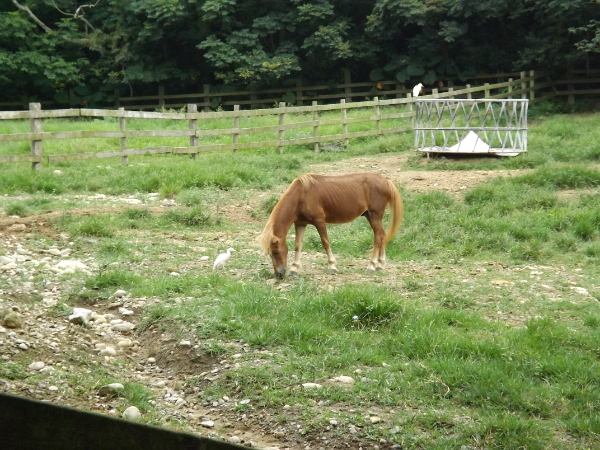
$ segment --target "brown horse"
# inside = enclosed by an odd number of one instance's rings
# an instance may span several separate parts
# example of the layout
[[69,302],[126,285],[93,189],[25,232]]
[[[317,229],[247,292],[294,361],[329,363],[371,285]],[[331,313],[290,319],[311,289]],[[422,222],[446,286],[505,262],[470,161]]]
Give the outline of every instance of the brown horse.
[[[377,174],[366,172],[341,175],[327,175],[305,174],[294,180],[274,208],[259,239],[262,248],[272,259],[275,275],[282,277],[286,272],[288,249],[286,237],[291,225],[295,224],[295,258],[290,270],[290,276],[295,274],[301,269],[301,252],[306,225],[312,224],[317,228],[329,262],[328,273],[337,273],[336,261],[332,253],[325,223],[347,223],[362,215],[366,217],[374,231],[374,249],[366,271],[382,270],[385,263],[385,247],[397,232],[403,219],[403,203],[399,192],[392,182]],[[389,204],[392,215],[388,232],[383,229],[383,215]]]

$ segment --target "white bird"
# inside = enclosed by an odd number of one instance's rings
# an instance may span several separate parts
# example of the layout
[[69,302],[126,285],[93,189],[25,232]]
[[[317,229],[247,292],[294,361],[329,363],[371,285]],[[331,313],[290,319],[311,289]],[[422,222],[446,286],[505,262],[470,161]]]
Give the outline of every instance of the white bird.
[[413,92],[413,97],[418,97],[423,87],[423,85],[424,84],[420,83],[415,86],[414,85]]
[[231,257],[231,253],[234,252],[238,252],[233,248],[228,248],[226,252],[219,255],[218,256],[215,261],[213,267],[213,271],[221,267],[221,268],[224,267],[225,262]]

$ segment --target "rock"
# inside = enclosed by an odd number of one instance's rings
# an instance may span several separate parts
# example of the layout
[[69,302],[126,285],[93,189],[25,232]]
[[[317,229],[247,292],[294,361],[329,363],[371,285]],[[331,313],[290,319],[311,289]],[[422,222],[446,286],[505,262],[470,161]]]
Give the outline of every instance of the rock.
[[75,260],[65,260],[56,264],[54,267],[63,271],[69,269],[75,271],[79,270],[88,271],[89,267],[83,263],[79,261]]
[[21,317],[19,313],[15,311],[11,311],[5,316],[3,321],[2,323],[4,327],[13,329],[22,327],[22,321]]
[[156,363],[156,358],[153,357],[149,357],[147,360],[148,363],[152,364]]
[[281,438],[285,437],[285,433],[282,431],[275,431],[274,433],[274,437],[278,439],[283,439]]
[[24,224],[13,224],[6,229],[9,231],[25,231],[26,229],[26,225]]
[[200,423],[201,426],[209,428],[213,428],[215,424],[214,421],[206,419],[202,419],[202,420]]
[[58,387],[54,386],[50,386],[49,385],[48,390],[53,391],[53,392],[58,391]]
[[114,348],[110,347],[106,347],[100,351],[100,355],[103,356],[116,356],[117,354],[116,350]]
[[118,310],[121,315],[125,316],[129,316],[134,314],[135,313],[131,310],[127,310],[129,309],[123,307],[119,307]]
[[124,333],[128,333],[132,331],[135,327],[136,326],[132,323],[128,322],[123,322],[113,325],[111,329],[118,332]]
[[331,379],[329,381],[333,383],[348,386],[352,386],[354,385],[355,381],[352,377],[346,376],[339,376]]
[[141,413],[139,409],[138,408],[134,406],[130,406],[123,412],[122,417],[125,419],[136,421],[137,420],[141,417]]
[[5,256],[0,256],[0,264],[2,265],[9,264],[13,264],[16,262],[14,258],[12,258]]
[[191,341],[187,340],[183,340],[179,342],[179,346],[182,347],[191,347]]
[[45,367],[45,363],[40,361],[38,362],[34,362],[29,365],[28,368],[31,370],[39,371]]
[[125,339],[120,341],[119,341],[117,345],[121,348],[127,348],[132,346],[133,344],[133,342],[129,339]]
[[47,254],[48,253],[55,256],[61,256],[61,251],[59,249],[53,248],[51,248],[47,250]]
[[123,297],[128,293],[125,290],[119,289],[121,290],[117,290],[113,295],[113,297],[117,298],[121,298]]
[[316,383],[312,383],[311,382],[307,383],[303,383],[302,386],[306,389],[311,389],[320,388],[323,386],[321,385]]
[[120,383],[112,383],[101,387],[98,391],[98,395],[105,397],[116,397],[120,395],[124,392],[124,385]]
[[228,442],[234,444],[239,444],[241,443],[241,439],[237,436],[230,436],[232,437],[228,438]]
[[382,421],[382,419],[380,417],[376,416],[371,416],[369,419],[372,424],[376,424]]
[[201,258],[200,256],[200,261],[205,261],[209,260],[209,256],[202,256]]
[[91,310],[83,308],[74,308],[72,313],[69,317],[69,322],[74,324],[81,325],[88,325],[93,313]]

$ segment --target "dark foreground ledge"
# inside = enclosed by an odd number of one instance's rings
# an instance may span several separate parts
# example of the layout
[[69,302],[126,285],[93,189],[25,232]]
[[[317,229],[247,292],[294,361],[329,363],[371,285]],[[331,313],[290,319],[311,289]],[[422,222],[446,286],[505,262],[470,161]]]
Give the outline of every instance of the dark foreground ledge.
[[118,450],[122,449],[133,450],[141,449],[146,450],[164,449],[173,450],[229,450],[244,449],[245,447],[194,435],[115,418],[99,414],[7,394],[0,394],[0,447],[4,450]]

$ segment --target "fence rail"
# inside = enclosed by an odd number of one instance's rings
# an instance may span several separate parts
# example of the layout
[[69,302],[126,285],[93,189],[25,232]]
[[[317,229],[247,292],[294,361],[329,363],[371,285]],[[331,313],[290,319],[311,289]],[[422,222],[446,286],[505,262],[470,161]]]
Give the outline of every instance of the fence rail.
[[[415,114],[413,107],[414,99],[409,92],[400,97],[383,99],[375,98],[361,102],[347,102],[345,98],[334,104],[318,104],[316,100],[306,106],[288,106],[282,101],[277,108],[242,110],[237,104],[232,111],[198,111],[198,104],[188,104],[185,112],[158,112],[105,109],[77,109],[42,110],[40,103],[31,103],[29,110],[0,112],[0,120],[30,120],[30,132],[0,134],[0,144],[15,142],[30,142],[30,155],[0,155],[0,163],[19,162],[31,162],[34,169],[39,169],[43,163],[84,159],[121,157],[123,163],[127,163],[130,156],[166,153],[196,155],[210,151],[236,151],[244,149],[266,148],[275,147],[281,153],[285,147],[295,145],[311,145],[316,152],[322,143],[339,142],[348,145],[349,140],[362,137],[383,135],[412,130]],[[472,87],[468,85],[463,88],[446,87],[443,91],[435,88],[422,98],[463,98],[467,99],[484,98],[527,98],[534,101],[536,77],[534,73],[521,72],[518,79],[510,78],[505,82]],[[81,153],[43,154],[43,142],[63,139],[117,139],[120,147],[114,150]],[[107,131],[84,130],[68,131],[43,131],[43,119],[76,118],[109,118],[118,119],[118,129]],[[136,119],[187,121],[187,129],[127,130],[127,121]],[[137,138],[187,138],[190,145],[184,146],[179,144],[142,148],[128,148],[128,140]],[[240,120],[268,115],[272,124],[249,127],[240,127]],[[199,129],[198,124],[206,121],[231,119],[231,127],[214,129]],[[264,141],[248,139],[239,141],[241,136],[251,137],[260,133],[276,133],[277,137]],[[290,136],[290,131],[307,129],[302,137]],[[231,142],[225,143],[208,142],[215,137],[224,137]],[[369,129],[353,130],[348,129],[357,124],[368,124]],[[339,112],[338,117],[318,117],[323,112]],[[356,117],[347,116],[354,110],[361,110],[363,115]],[[327,133],[323,127],[336,127],[336,131]],[[291,114],[295,117],[295,121],[286,120]]]

